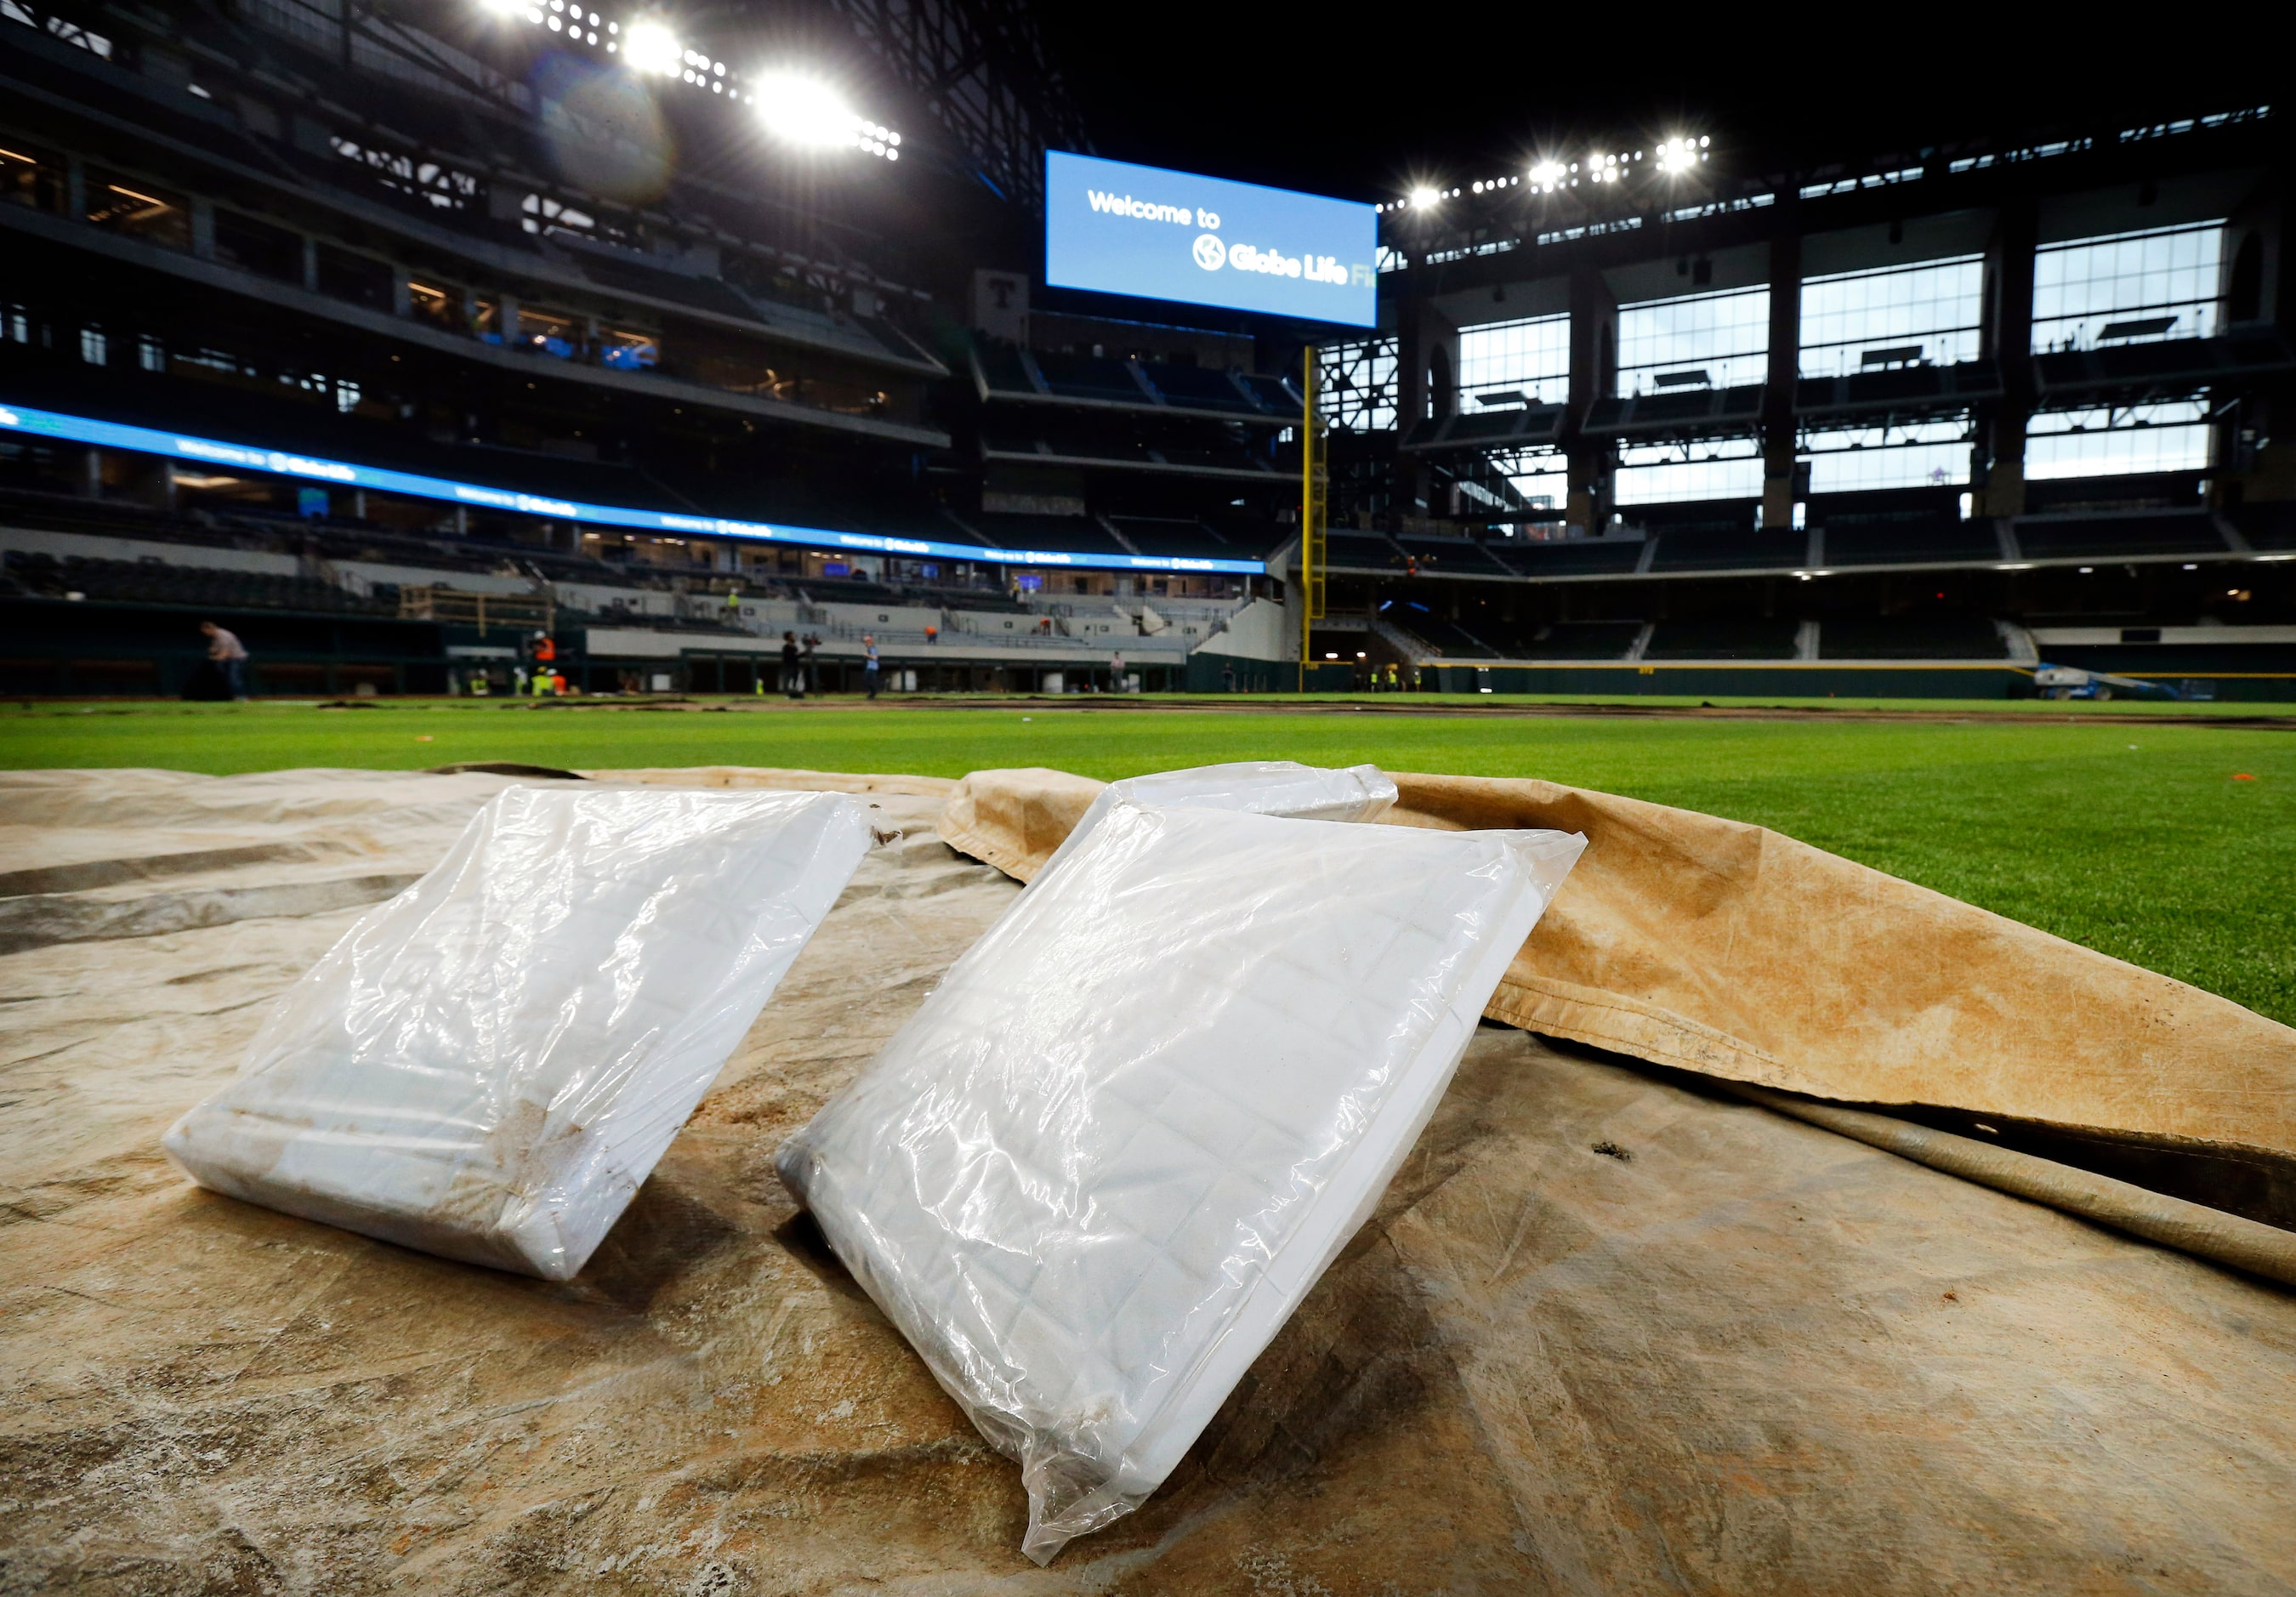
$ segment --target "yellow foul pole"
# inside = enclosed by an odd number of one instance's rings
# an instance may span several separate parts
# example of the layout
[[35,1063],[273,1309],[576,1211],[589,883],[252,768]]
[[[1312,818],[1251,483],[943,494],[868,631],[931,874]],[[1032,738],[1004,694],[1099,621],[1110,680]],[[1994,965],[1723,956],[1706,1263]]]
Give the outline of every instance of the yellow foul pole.
[[1325,615],[1325,542],[1328,480],[1324,431],[1316,412],[1317,351],[1311,345],[1304,354],[1305,376],[1301,435],[1302,477],[1301,533],[1297,572],[1300,609],[1299,690],[1304,693],[1311,659],[1312,623]]

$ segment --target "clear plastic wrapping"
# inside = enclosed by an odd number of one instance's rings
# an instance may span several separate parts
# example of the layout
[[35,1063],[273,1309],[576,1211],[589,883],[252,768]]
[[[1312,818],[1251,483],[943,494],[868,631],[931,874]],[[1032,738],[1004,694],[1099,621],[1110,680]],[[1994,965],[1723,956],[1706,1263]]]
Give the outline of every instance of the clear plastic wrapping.
[[368,913],[277,1003],[233,1080],[167,1133],[166,1149],[203,1187],[447,1257],[562,1281],[578,1272],[630,1201],[852,874],[873,839],[865,806],[845,794],[510,788],[486,804],[440,864],[404,893]]
[[1343,768],[1321,768],[1287,760],[1240,762],[1170,771],[1120,780],[1103,788],[1043,868],[1047,872],[1092,832],[1106,812],[1116,804],[1226,810],[1294,818],[1353,823],[1373,822],[1395,804],[1398,790],[1379,767],[1369,764]]
[[1373,1207],[1433,1110],[1495,986],[1585,845],[1576,834],[1374,828],[1201,809],[1144,807],[1119,799],[962,959],[875,1062],[779,1151],[779,1171],[841,1257],[992,1444],[1020,1461],[1031,1506],[1024,1552],[1045,1562],[1068,1540],[1131,1511],[1162,1481]]

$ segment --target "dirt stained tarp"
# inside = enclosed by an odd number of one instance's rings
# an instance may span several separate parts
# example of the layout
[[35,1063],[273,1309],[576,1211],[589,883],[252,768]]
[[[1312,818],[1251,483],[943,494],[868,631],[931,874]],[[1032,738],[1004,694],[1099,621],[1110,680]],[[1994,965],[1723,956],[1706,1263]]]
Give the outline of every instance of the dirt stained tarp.
[[[1380,1211],[1281,1334],[1171,1481],[1142,1511],[1036,1570],[1017,1552],[1026,1509],[1013,1466],[989,1452],[796,1213],[771,1174],[772,1148],[865,1063],[1018,889],[934,835],[946,783],[724,771],[643,779],[862,790],[906,837],[871,857],[628,1213],[580,1278],[559,1286],[441,1261],[196,1191],[159,1153],[160,1131],[230,1072],[269,1002],[370,904],[428,866],[504,776],[303,772],[220,780],[146,771],[0,775],[0,1591],[920,1593],[2289,1590],[2296,1547],[2296,1294],[2119,1236],[1708,1091],[1697,1078],[1488,1026]],[[2227,1117],[2169,1134],[2249,1134]]]

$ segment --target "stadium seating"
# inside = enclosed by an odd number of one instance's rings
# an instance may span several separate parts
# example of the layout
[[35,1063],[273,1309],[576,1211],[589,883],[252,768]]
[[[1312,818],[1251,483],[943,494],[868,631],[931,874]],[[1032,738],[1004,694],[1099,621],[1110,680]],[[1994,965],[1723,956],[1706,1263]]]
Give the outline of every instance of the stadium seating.
[[1052,392],[1063,397],[1145,405],[1155,402],[1134,377],[1132,368],[1121,360],[1040,350],[1035,356],[1036,364]]
[[1405,536],[1397,536],[1395,544],[1417,562],[1423,572],[1451,576],[1508,576],[1508,569],[1493,557],[1485,546],[1472,539]]
[[1644,623],[1636,620],[1559,622],[1518,634],[1507,641],[1508,653],[1513,658],[1530,659],[1577,660],[1623,659],[1630,651]]
[[1263,558],[1296,535],[1296,526],[1242,512],[1208,512],[1199,519],[1234,550],[1242,558]]
[[1300,414],[1303,403],[1301,396],[1292,390],[1285,379],[1268,375],[1244,373],[1238,379],[1257,397],[1263,408],[1272,414],[1295,416]]
[[1877,412],[1900,416],[1964,408],[1972,402],[1998,397],[2003,390],[1999,364],[1989,357],[1952,364],[1923,364],[1856,373],[1833,377],[1803,377],[1795,383],[1794,412],[1800,417],[1844,417]]
[[1974,561],[1998,559],[2001,549],[1991,520],[1962,520],[1952,517],[1932,516],[1861,521],[1828,521],[1824,528],[1824,561],[1830,566]]
[[1760,416],[1765,389],[1760,384],[1724,389],[1698,388],[1628,397],[1598,398],[1590,405],[1581,429],[1590,436],[1616,437],[1695,435],[1703,432],[1732,432],[1751,425]]
[[1114,517],[1111,523],[1142,554],[1183,558],[1258,559],[1266,553],[1265,545],[1239,546],[1202,520],[1143,517]]
[[1453,453],[1502,446],[1528,446],[1554,442],[1568,417],[1568,407],[1558,405],[1532,405],[1458,412],[1448,417],[1427,417],[1412,425],[1398,446],[1406,453]]
[[1502,651],[1457,623],[1412,609],[1406,610],[1399,609],[1389,611],[1386,618],[1424,643],[1433,653],[1445,658],[1493,659],[1502,658]]
[[1529,619],[1507,620],[1481,605],[1456,621],[1438,619],[1414,601],[1392,605],[1382,613],[1387,620],[1432,643],[1439,633],[1454,639],[1456,645],[1445,651],[1454,654],[1480,652],[1480,657],[1512,659],[1562,661],[1623,659],[1629,652],[1644,623],[1637,620],[1574,621],[1548,624]]
[[2227,547],[2210,512],[2195,510],[2093,516],[2020,517],[2012,524],[2020,548],[2028,559],[2095,557],[2100,558],[2153,554],[2225,554]]
[[1113,555],[1128,553],[1102,528],[1087,518],[1021,514],[986,512],[965,518],[976,529],[1004,549],[1029,549]]
[[1039,392],[1017,347],[996,340],[982,338],[976,340],[975,352],[980,378],[991,395],[1036,397]]
[[1029,607],[1003,588],[972,588],[961,589],[905,584],[899,590],[900,602],[910,607],[922,606],[996,613],[1030,613]]
[[1634,571],[1644,551],[1645,544],[1639,538],[1498,542],[1485,546],[1500,565],[1521,575],[1536,577],[1623,574]]
[[1151,382],[1169,405],[1181,407],[1258,416],[1267,413],[1232,381],[1226,373],[1167,364],[1152,364],[1143,367]]
[[1384,535],[1350,530],[1330,529],[1326,532],[1325,546],[1327,561],[1332,567],[1383,571],[1402,568],[1406,559],[1401,550]]
[[1729,532],[1669,530],[1660,536],[1652,569],[1658,571],[1703,570],[1739,569],[1789,569],[1806,565],[1808,543],[1807,534],[1795,529]]
[[1795,657],[1799,623],[1793,620],[1668,620],[1657,622],[1642,657],[1647,660],[1689,659],[1789,659]]
[[815,603],[827,603],[899,606],[905,602],[901,588],[854,576],[808,580],[802,585],[802,593]]
[[2232,522],[2254,550],[2271,552],[2296,550],[2296,500],[2243,504],[2230,512]]
[[2296,355],[2276,332],[2251,329],[2221,338],[2173,338],[2036,355],[2034,364],[2041,393],[2053,397],[2152,388],[2163,384],[2197,384],[2239,376],[2288,370],[2296,364]]
[[1819,625],[1819,657],[1833,659],[1998,659],[2006,657],[2007,646],[1991,621],[1980,618],[1828,618]]
[[395,589],[365,598],[317,578],[164,563],[157,560],[122,561],[9,551],[4,561],[5,574],[27,594],[61,599],[75,593],[90,601],[228,610],[255,608],[333,613],[396,615],[398,608]]

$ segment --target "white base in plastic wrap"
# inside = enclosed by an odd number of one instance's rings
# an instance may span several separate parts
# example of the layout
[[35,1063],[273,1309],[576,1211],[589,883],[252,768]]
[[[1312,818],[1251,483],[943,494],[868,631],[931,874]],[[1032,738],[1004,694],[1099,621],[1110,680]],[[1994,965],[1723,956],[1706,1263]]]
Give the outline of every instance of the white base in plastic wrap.
[[1020,1459],[1032,1506],[1025,1552],[1044,1562],[1067,1541],[1130,1511],[1164,1479],[1373,1208],[1434,1110],[1492,991],[1584,845],[1574,834],[1373,828],[1218,811],[1141,807],[1121,800],[965,954],[871,1068],[780,1151],[779,1169],[840,1255],[990,1441]]
[[170,1128],[165,1148],[202,1187],[446,1257],[562,1281],[578,1271],[627,1207],[849,880],[872,841],[864,806],[846,794],[509,788],[487,804],[439,866],[400,896],[370,912],[277,1003],[234,1080]]

